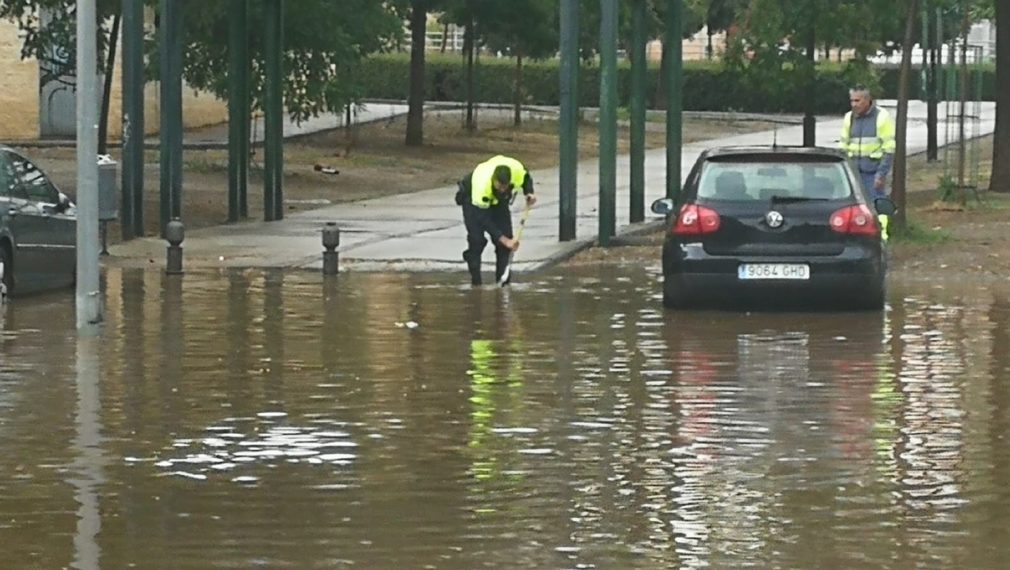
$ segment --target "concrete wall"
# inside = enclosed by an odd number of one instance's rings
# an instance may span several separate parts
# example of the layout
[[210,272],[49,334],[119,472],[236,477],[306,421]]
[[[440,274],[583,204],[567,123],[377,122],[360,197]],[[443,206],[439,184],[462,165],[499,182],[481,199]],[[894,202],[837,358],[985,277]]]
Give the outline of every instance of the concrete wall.
[[22,61],[20,57],[22,41],[18,35],[16,26],[3,20],[0,24],[0,98],[0,141],[15,138],[34,138],[39,131],[38,122],[39,114],[38,65],[35,60]]
[[[21,60],[20,53],[22,42],[15,25],[7,21],[0,21],[0,115],[0,141],[35,140],[39,137],[39,79],[38,64],[36,60]],[[227,103],[216,99],[213,95],[183,88],[184,125],[189,128],[220,123],[227,121]],[[111,140],[118,140],[121,133],[121,58],[117,57],[111,96],[109,132]],[[159,121],[159,85],[155,82],[147,85],[145,89],[145,129],[148,134],[157,133]]]

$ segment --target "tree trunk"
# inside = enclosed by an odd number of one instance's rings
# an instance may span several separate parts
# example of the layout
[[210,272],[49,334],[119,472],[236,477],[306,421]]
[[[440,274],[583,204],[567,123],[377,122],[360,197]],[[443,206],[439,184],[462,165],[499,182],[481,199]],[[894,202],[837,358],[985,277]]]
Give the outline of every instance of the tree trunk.
[[[936,10],[929,10],[928,21],[927,39],[924,43],[924,65],[927,70],[926,98],[927,102],[927,160],[932,163],[938,160],[938,110],[937,87],[937,55]],[[928,54],[928,61],[925,54]]]
[[521,112],[522,108],[523,88],[522,81],[523,59],[521,51],[517,51],[517,62],[515,74],[514,110],[514,125],[518,127],[522,125],[522,119]]
[[993,192],[1010,192],[1010,5],[1005,1],[996,0],[996,7],[996,104],[996,122],[994,136],[992,175],[989,189]]
[[406,146],[421,146],[423,142],[423,108],[425,97],[425,60],[427,11],[425,2],[421,0],[413,0],[410,21],[412,43],[411,52],[406,141]]
[[474,84],[475,76],[474,72],[475,26],[472,14],[470,14],[468,20],[464,38],[464,49],[466,60],[466,128],[469,133],[475,131],[474,110]]
[[708,60],[712,60],[714,56],[713,41],[713,33],[711,28],[707,28],[707,37],[706,56]]
[[449,32],[449,24],[444,22],[443,26],[442,41],[441,39],[440,53],[445,53],[447,48],[447,44]]
[[962,40],[960,75],[959,113],[958,122],[959,131],[958,146],[958,183],[960,204],[965,205],[967,200],[966,169],[967,163],[967,148],[966,125],[967,115],[966,111],[969,73],[967,61],[968,36],[971,23],[970,12],[965,10],[962,26],[963,42]]
[[897,117],[896,124],[896,150],[894,158],[894,176],[892,197],[897,207],[897,211],[894,217],[896,229],[905,228],[906,183],[907,131],[912,51],[916,17],[918,9],[918,0],[911,0],[908,10],[904,39],[902,46],[902,59],[900,73]]
[[117,12],[114,17],[109,39],[107,59],[105,70],[101,114],[99,121],[98,144],[98,155],[107,155],[108,147],[108,125],[110,110],[110,103],[116,54],[120,32],[121,14]]

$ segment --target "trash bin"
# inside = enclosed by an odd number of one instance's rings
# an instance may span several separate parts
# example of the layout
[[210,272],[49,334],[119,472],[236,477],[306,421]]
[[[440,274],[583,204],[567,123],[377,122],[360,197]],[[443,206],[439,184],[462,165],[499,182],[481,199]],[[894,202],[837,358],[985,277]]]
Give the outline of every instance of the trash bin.
[[105,222],[118,219],[118,163],[107,155],[99,155],[98,160],[98,184],[99,220]]

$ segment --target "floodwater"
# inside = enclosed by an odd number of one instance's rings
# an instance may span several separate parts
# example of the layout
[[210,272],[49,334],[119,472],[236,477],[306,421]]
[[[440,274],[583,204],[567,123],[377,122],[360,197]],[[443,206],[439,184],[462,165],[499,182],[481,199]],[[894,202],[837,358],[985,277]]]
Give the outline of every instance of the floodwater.
[[249,271],[167,278],[157,272],[111,270],[106,276],[107,322],[100,338],[77,338],[71,292],[19,300],[7,307],[0,337],[0,540],[5,568],[79,569],[383,568],[1004,568],[1010,549],[1010,292],[981,285],[895,285],[885,314],[673,313],[661,308],[657,268],[606,268],[534,275],[507,291],[461,287],[462,276],[347,274],[328,284],[314,274]]

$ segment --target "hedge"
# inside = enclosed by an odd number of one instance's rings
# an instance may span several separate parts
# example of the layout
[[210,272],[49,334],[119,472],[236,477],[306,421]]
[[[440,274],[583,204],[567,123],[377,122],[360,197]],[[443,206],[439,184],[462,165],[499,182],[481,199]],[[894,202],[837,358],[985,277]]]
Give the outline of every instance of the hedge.
[[[979,66],[968,66],[972,73],[969,77],[969,100],[973,99],[975,95],[976,74],[981,72],[981,99],[987,101],[995,101],[996,83],[995,64],[983,64]],[[884,98],[897,99],[900,70],[897,66],[890,65],[878,67],[881,89]],[[913,70],[910,85],[910,94],[913,99],[918,99],[921,95],[923,77],[920,66],[913,66]],[[959,74],[955,74],[953,80],[958,86],[960,83]],[[941,78],[940,81],[948,81]]]
[[[784,71],[779,81],[755,80],[753,76],[710,62],[684,62],[684,110],[786,113],[802,113],[807,96],[801,73]],[[370,57],[363,62],[360,74],[365,99],[407,99],[409,79],[409,58],[405,53]],[[461,57],[429,54],[426,64],[426,101],[466,101],[466,67]],[[510,58],[484,58],[475,65],[475,100],[486,103],[512,104],[514,100],[515,60]],[[814,107],[815,114],[841,113],[849,109],[847,88],[851,83],[851,73],[838,63],[818,66]],[[559,104],[558,60],[524,62],[523,71],[524,104],[554,106]],[[583,65],[580,71],[579,100],[582,107],[596,107],[599,103],[599,67]],[[660,69],[655,63],[648,67],[647,107],[661,110],[664,106],[664,96],[660,86]],[[880,97],[896,98],[897,68],[879,68]],[[618,67],[618,87],[621,106],[628,106],[630,96],[630,66],[624,61]],[[994,70],[986,68],[985,86],[990,99],[994,91]],[[917,95],[919,73],[914,73],[913,97]]]

